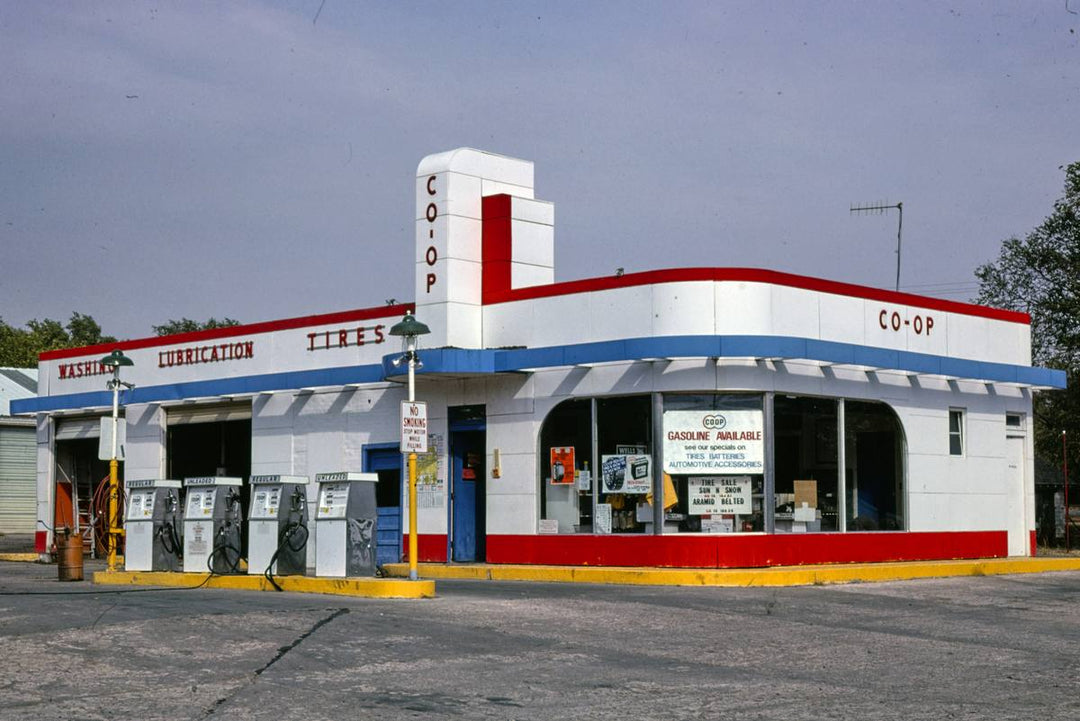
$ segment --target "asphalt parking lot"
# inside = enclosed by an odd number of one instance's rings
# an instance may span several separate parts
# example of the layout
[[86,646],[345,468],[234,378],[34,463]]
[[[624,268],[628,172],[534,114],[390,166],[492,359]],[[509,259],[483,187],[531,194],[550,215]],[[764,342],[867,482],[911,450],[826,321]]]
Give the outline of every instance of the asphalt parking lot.
[[56,581],[56,566],[0,562],[0,719],[343,719],[467,718],[502,719],[1051,719],[1080,718],[1080,572],[1071,572],[810,587],[752,589],[613,586],[438,580],[437,599],[386,600],[209,589],[127,590]]

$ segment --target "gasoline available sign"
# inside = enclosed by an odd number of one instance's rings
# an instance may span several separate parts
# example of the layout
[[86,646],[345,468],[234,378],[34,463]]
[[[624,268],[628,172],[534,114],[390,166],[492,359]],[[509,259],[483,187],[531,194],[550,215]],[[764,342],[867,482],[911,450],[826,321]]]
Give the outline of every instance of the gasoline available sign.
[[664,446],[663,451],[664,471],[670,474],[717,475],[737,473],[755,474],[764,473],[764,416],[761,410],[740,410],[736,411],[666,411],[663,415]]
[[401,406],[401,439],[400,452],[405,453],[411,453],[424,454],[428,452],[427,431],[427,407],[425,402],[409,401],[402,401]]

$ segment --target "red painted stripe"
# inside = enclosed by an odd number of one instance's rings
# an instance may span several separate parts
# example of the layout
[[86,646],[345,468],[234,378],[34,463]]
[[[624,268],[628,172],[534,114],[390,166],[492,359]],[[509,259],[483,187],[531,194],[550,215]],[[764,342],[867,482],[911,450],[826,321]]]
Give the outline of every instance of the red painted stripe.
[[38,359],[42,361],[91,355],[106,354],[115,349],[130,350],[248,335],[316,326],[402,316],[407,312],[412,312],[416,309],[412,303],[384,306],[278,320],[163,336],[157,336],[82,347],[49,351],[40,354]]
[[511,257],[512,245],[511,196],[502,194],[493,196],[486,196],[482,200],[482,297],[509,291],[511,287]]
[[693,536],[489,535],[486,540],[487,562],[552,565],[629,566],[693,568],[738,568],[837,563],[863,563],[1003,557],[1007,556],[1007,534],[1003,531],[974,531],[970,532],[861,532],[842,534],[798,534]]
[[503,194],[482,198],[482,207],[485,268],[482,301],[484,305],[662,283],[702,281],[754,282],[786,286],[834,294],[1006,321],[1030,324],[1030,316],[1025,313],[887,290],[763,269],[747,268],[692,268],[666,269],[587,279],[516,289],[509,287],[509,268],[498,268],[488,283],[487,252],[488,226],[492,225],[491,237],[496,238],[501,255],[493,260],[502,261],[501,253],[505,252],[507,261],[512,243],[510,220],[511,210],[511,196]]
[[597,278],[585,279],[497,292],[482,296],[484,305],[662,283],[704,281],[753,282],[778,285],[929,309],[1019,323],[1030,324],[1030,316],[1025,313],[839,282],[769,270],[749,268],[682,268],[649,271]]
[[[448,535],[444,534],[423,534],[417,533],[417,547],[418,561],[443,563],[447,562]],[[407,561],[408,547],[408,535],[404,533],[402,548]]]
[[45,553],[47,549],[47,531],[35,531],[35,552],[41,554]]
[[1035,530],[1030,530],[1030,551],[1029,555],[1034,558],[1037,554],[1037,538]]

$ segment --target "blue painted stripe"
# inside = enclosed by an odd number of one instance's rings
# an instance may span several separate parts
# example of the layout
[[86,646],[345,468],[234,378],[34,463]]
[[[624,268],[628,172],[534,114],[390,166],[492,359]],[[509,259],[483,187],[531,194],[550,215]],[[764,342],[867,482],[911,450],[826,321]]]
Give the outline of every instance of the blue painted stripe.
[[[495,361],[497,351],[490,349],[467,349],[441,348],[422,351],[420,355],[423,366],[416,372],[430,374],[491,374],[497,372]],[[400,353],[384,356],[382,363],[383,379],[402,377],[407,373],[406,365],[394,366],[393,361],[401,357]]]
[[[993,381],[1054,388],[1066,388],[1066,373],[1060,370],[945,357],[913,352],[786,336],[673,336],[627,339],[542,348],[493,350],[495,372],[503,372],[588,363],[637,360],[642,358],[725,357],[799,359],[925,374],[944,375],[980,381]],[[425,366],[419,373],[439,373],[438,368],[427,363],[425,354]],[[491,372],[485,368],[477,373]]]
[[[538,348],[508,349],[435,349],[421,351],[423,366],[417,372],[422,375],[456,374],[461,375],[482,375],[588,363],[630,361],[643,358],[726,357],[798,359],[916,373],[953,376],[964,379],[1012,383],[1053,388],[1066,388],[1066,373],[1061,370],[970,360],[788,336],[670,336],[627,339]],[[405,368],[391,365],[400,354],[385,355],[381,364],[258,375],[138,388],[125,392],[124,403],[141,403],[197,397],[284,390],[355,383],[373,383],[404,376]],[[17,414],[86,407],[111,406],[111,393],[100,391],[11,401],[11,412]]]

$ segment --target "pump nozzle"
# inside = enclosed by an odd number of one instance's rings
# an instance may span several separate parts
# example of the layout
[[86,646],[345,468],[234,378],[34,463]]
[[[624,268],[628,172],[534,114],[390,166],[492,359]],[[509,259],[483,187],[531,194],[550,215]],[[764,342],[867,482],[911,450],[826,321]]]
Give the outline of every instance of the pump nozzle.
[[301,513],[306,510],[306,494],[303,488],[298,485],[294,490],[291,497],[292,506],[291,510],[294,512]]

